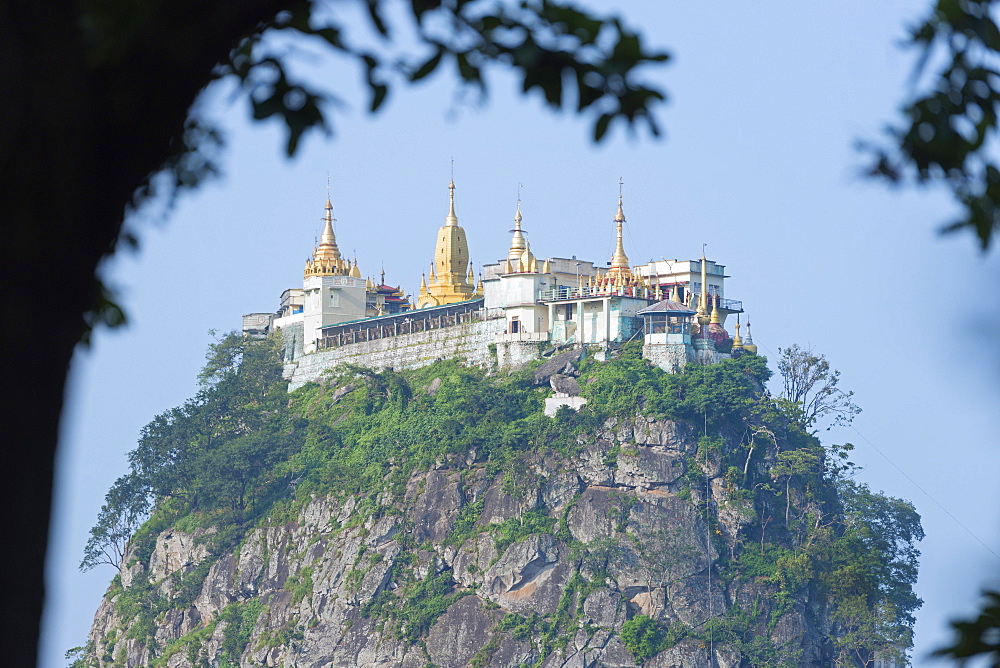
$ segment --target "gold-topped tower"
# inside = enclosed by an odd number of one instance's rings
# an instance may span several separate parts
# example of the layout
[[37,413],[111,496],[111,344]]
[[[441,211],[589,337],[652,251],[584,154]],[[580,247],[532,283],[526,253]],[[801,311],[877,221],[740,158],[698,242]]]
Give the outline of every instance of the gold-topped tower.
[[708,304],[707,264],[707,259],[705,253],[704,243],[703,245],[703,253],[700,260],[701,278],[701,289],[698,301],[697,313],[697,317],[700,324],[705,325],[709,323]]
[[523,235],[522,224],[522,217],[520,209],[520,198],[518,198],[516,211],[514,219],[515,225],[511,231],[512,235],[510,247],[508,253],[508,259],[516,270],[523,271],[527,269],[520,268],[516,268],[521,256],[527,248],[527,243]]
[[610,268],[608,274],[625,275],[631,276],[631,271],[628,258],[623,247],[623,225],[626,221],[623,209],[623,199],[620,191],[618,202],[618,208],[614,220],[616,227],[616,246],[611,261]]
[[470,300],[475,292],[475,288],[468,279],[467,270],[470,261],[468,246],[464,229],[458,225],[458,220],[455,210],[455,185],[453,179],[449,185],[449,210],[443,226],[439,229],[430,279],[426,288],[421,288],[417,303],[418,308],[443,305]]
[[618,209],[613,219],[616,227],[616,245],[607,272],[602,277],[598,269],[598,285],[611,289],[638,288],[642,282],[638,276],[633,273],[627,256],[624,249],[623,238],[623,226],[626,221],[623,209],[622,185],[620,181],[619,188]]
[[332,224],[337,220],[333,216],[333,208],[329,194],[325,206],[324,228],[319,244],[314,250],[312,258],[306,261],[303,277],[335,275],[345,276],[350,274],[352,268],[351,263],[343,258],[337,244]]

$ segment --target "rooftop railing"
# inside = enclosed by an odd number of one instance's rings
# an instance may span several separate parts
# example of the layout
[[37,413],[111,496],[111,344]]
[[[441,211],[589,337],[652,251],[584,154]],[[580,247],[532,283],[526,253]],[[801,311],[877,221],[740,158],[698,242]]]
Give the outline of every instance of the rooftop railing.
[[[604,286],[587,286],[570,288],[565,286],[556,289],[540,291],[539,296],[539,301],[556,301],[615,296],[626,296],[646,299],[650,301],[656,301],[653,291],[642,288],[616,287],[608,288]],[[743,308],[740,300],[721,298],[718,308],[736,312],[742,312]],[[662,296],[666,298],[665,290]]]
[[625,296],[650,300],[654,300],[652,291],[641,288],[620,287],[584,286],[577,288],[561,287],[556,289],[539,291],[539,301],[553,301],[614,296]]

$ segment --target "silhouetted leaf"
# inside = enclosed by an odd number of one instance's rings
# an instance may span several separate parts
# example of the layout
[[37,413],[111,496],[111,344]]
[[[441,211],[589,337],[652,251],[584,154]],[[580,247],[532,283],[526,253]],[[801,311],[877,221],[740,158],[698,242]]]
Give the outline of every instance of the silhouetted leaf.
[[612,114],[602,114],[595,123],[594,128],[594,133],[593,137],[595,142],[600,142],[605,135],[613,118]]
[[410,76],[410,81],[417,81],[426,77],[437,68],[441,61],[444,54],[443,50],[439,48],[435,54],[416,69]]

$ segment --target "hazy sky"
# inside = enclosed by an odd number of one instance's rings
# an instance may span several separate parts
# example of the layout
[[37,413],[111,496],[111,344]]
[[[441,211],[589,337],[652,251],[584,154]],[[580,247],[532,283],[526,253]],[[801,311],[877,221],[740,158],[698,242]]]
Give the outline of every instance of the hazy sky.
[[[435,234],[447,211],[450,160],[454,157],[457,213],[476,264],[495,261],[506,252],[519,182],[527,236],[537,257],[572,255],[602,263],[611,257],[619,177],[624,178],[627,252],[632,261],[697,258],[706,242],[709,258],[728,266],[727,297],[743,300],[761,353],[775,360],[778,348],[797,343],[827,355],[863,410],[852,429],[823,433],[826,442],[854,442],[864,482],[915,503],[926,531],[918,593],[925,601],[917,623],[916,665],[946,637],[946,620],[971,611],[982,586],[1000,581],[1000,560],[957,523],[963,524],[1000,555],[1000,449],[997,442],[1000,355],[994,341],[1000,324],[999,262],[978,252],[970,236],[941,237],[935,232],[954,212],[941,194],[890,190],[857,177],[864,160],[853,148],[857,139],[874,139],[905,94],[914,54],[898,49],[904,26],[924,12],[927,2],[837,2],[699,3],[651,0],[628,3],[625,18],[675,58],[648,75],[670,93],[660,117],[665,139],[630,138],[617,127],[600,147],[589,143],[590,120],[543,110],[538,99],[518,97],[516,81],[498,69],[486,105],[456,91],[450,71],[417,88],[395,90],[382,114],[366,116],[359,71],[305,49],[300,65],[347,103],[334,114],[334,137],[311,136],[294,162],[283,160],[283,133],[276,125],[249,125],[247,109],[226,90],[210,96],[205,105],[228,132],[222,178],[183,198],[164,223],[135,222],[143,246],[139,254],[121,253],[106,269],[131,318],[128,328],[96,335],[94,347],[75,358],[61,449],[42,666],[62,668],[65,649],[82,644],[98,602],[114,572],[106,567],[83,575],[75,569],[106,490],[124,470],[139,431],[152,417],[193,395],[210,331],[238,329],[243,313],[275,310],[282,289],[301,285],[303,264],[320,232],[329,171],[340,249],[357,258],[363,275],[376,276],[384,265],[387,281],[414,293],[432,257]],[[586,2],[601,11],[613,11],[612,3]]]

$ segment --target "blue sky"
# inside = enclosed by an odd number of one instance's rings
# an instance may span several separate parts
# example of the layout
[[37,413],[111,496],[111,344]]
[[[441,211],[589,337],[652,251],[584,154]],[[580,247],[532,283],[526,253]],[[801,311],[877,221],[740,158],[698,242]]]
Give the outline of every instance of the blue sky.
[[[672,53],[671,64],[648,73],[671,97],[659,116],[666,138],[630,137],[617,127],[599,147],[589,143],[590,120],[544,110],[537,99],[520,97],[513,77],[496,70],[485,105],[457,92],[449,72],[413,89],[396,89],[380,115],[366,116],[359,72],[327,57],[302,56],[300,67],[348,103],[333,115],[334,137],[312,136],[294,161],[283,160],[283,133],[276,125],[250,125],[246,108],[225,89],[208,96],[204,105],[227,131],[222,177],[181,199],[165,221],[133,220],[143,246],[138,254],[122,252],[105,270],[131,316],[128,328],[100,334],[75,360],[63,432],[42,666],[62,667],[65,649],[83,643],[92,616],[113,572],[108,568],[81,574],[75,568],[106,489],[126,469],[126,457],[144,423],[193,394],[210,331],[235,329],[243,313],[275,310],[282,289],[301,285],[302,265],[320,231],[329,171],[340,249],[357,257],[364,276],[386,269],[386,280],[414,293],[432,256],[435,233],[447,211],[447,186],[454,157],[457,212],[476,264],[495,261],[505,253],[520,182],[525,229],[537,256],[570,256],[603,262],[611,256],[619,176],[624,180],[627,252],[635,264],[654,258],[697,258],[702,246],[730,272],[726,296],[744,301],[760,351],[774,360],[778,349],[798,342],[826,355],[864,410],[851,429],[823,433],[828,442],[854,441],[864,482],[915,502],[926,530],[918,594],[926,601],[918,616],[916,666],[946,637],[946,620],[971,610],[979,590],[1000,578],[1000,496],[997,398],[1000,264],[995,254],[982,256],[969,236],[941,237],[935,232],[955,211],[941,193],[889,189],[858,177],[864,159],[853,147],[858,139],[875,139],[905,95],[915,54],[898,49],[904,26],[925,11],[924,2],[752,3],[693,3],[634,1],[622,13],[651,43]],[[609,2],[586,2],[600,12],[618,11]]]

